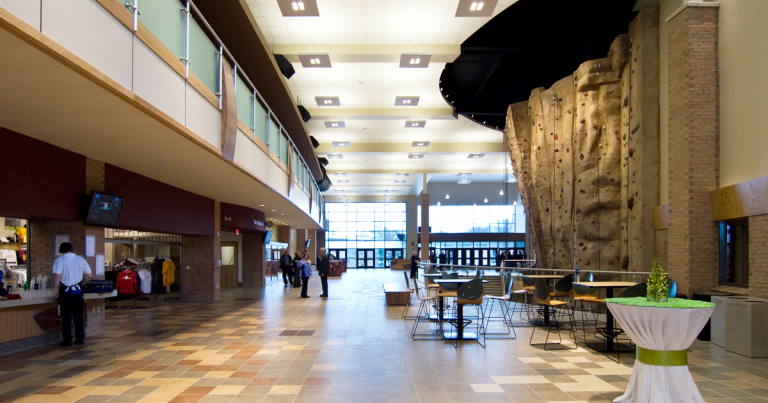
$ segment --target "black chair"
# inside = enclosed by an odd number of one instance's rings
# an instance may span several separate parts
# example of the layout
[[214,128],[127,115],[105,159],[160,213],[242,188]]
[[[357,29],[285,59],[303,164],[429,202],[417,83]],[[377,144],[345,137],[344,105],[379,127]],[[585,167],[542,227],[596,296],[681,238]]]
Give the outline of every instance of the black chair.
[[[475,319],[476,329],[476,341],[485,349],[485,319],[482,307],[484,288],[482,278],[476,278],[461,285],[456,292],[455,307],[457,312],[462,312],[465,305],[475,306],[476,310],[476,315],[469,317]],[[461,320],[459,320],[459,315],[457,314],[457,319],[448,321],[456,328],[456,333],[463,332],[466,327],[470,325],[472,321],[462,314]],[[452,338],[452,344],[456,349],[458,346],[458,338]]]
[[569,274],[557,280],[554,287],[554,291],[550,293],[553,298],[559,298],[566,299],[573,295],[573,288],[574,274]]
[[[564,316],[568,316],[571,331],[573,328],[573,321],[572,310],[569,302],[558,300],[552,300],[549,287],[546,279],[537,279],[535,284],[534,299],[539,306],[536,310],[537,315],[536,322],[540,319],[546,324],[539,326],[535,326],[531,334],[530,345],[543,345],[545,350],[547,349],[548,341],[550,334],[555,330],[559,339],[559,343],[550,343],[562,345],[562,338],[560,334],[560,324],[558,320],[558,312],[561,320]],[[537,327],[542,328],[547,327],[547,335],[544,343],[533,343],[532,341]]]
[[647,297],[647,283],[641,283],[634,286],[628,288],[621,292],[618,297],[621,298],[645,297]]
[[[576,327],[575,314],[578,305],[580,307],[582,332],[584,337],[583,341],[586,345],[586,325],[589,320],[585,317],[586,309],[589,309],[590,313],[592,313],[595,324],[593,334],[595,333],[598,326],[598,315],[600,304],[605,302],[604,299],[598,298],[598,289],[578,284],[573,284],[573,298],[574,302],[573,306],[574,324]],[[593,312],[592,307],[593,302],[597,304],[597,309]],[[578,341],[576,338],[576,329],[574,329],[574,339]]]

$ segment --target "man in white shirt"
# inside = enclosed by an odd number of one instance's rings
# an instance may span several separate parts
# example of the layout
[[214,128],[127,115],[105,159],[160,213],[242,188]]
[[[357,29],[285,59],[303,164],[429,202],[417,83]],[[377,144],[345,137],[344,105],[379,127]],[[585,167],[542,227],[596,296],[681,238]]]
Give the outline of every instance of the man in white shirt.
[[63,340],[59,345],[63,347],[72,346],[71,323],[74,318],[75,325],[75,344],[82,345],[85,337],[83,313],[84,307],[84,299],[80,284],[86,284],[91,278],[91,270],[85,259],[74,254],[72,244],[64,242],[60,246],[59,251],[62,255],[53,262],[54,295],[58,300],[62,321],[62,330]]

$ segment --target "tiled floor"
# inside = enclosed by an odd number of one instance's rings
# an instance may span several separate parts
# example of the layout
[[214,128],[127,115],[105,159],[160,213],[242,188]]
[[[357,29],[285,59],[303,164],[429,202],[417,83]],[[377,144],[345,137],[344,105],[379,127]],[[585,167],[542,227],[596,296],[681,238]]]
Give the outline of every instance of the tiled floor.
[[[489,340],[486,350],[473,342],[466,342],[457,349],[442,341],[411,341],[410,322],[402,321],[400,308],[389,309],[384,302],[381,283],[402,281],[402,272],[385,270],[350,270],[340,279],[330,281],[330,298],[325,300],[315,297],[320,294],[318,277],[311,278],[310,299],[300,299],[298,289],[284,287],[281,281],[272,280],[265,289],[229,291],[219,303],[150,303],[145,310],[108,311],[108,331],[88,339],[84,348],[47,347],[0,357],[0,402],[249,402],[563,402],[567,401],[606,402],[622,394],[631,373],[632,360],[618,364],[589,349],[547,352],[529,345],[530,328],[517,329],[518,340]],[[689,356],[691,370],[707,402],[768,402],[768,359],[746,359],[704,342],[696,342]]]

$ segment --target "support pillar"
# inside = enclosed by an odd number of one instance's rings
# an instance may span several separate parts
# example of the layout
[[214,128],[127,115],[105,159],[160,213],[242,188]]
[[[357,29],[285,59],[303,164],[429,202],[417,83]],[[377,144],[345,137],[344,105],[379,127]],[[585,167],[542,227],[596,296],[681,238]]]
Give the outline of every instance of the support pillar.
[[690,3],[680,12],[667,20],[668,36],[669,92],[669,229],[668,237],[669,276],[678,283],[679,293],[689,295],[698,291],[706,291],[718,285],[718,228],[713,219],[710,192],[718,188],[719,174],[719,104],[718,61],[718,9],[715,2],[705,7],[693,7],[702,3]]
[[[429,224],[429,195],[424,192],[421,196],[421,254],[420,259],[423,261],[429,261],[429,253],[430,255],[429,246],[429,239],[430,235]],[[426,186],[424,189],[426,190]]]
[[195,301],[212,302],[220,299],[220,264],[221,254],[220,221],[220,202],[215,201],[215,234],[207,235],[182,236],[182,266],[180,270],[182,279],[181,296],[182,301]]
[[244,233],[242,236],[242,249],[243,285],[247,287],[265,286],[265,270],[266,255],[265,246],[263,242],[263,234],[253,233]]

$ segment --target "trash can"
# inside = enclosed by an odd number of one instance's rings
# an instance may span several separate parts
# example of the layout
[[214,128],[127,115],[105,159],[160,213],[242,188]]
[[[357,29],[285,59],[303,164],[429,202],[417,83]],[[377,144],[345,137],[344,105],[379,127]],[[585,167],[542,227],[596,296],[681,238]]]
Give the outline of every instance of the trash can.
[[[729,296],[733,294],[721,292],[711,291],[709,292],[700,292],[692,294],[692,299],[701,301],[712,302],[713,297],[720,297]],[[704,341],[711,341],[711,319],[710,319],[699,334],[697,339]],[[722,343],[724,344],[724,334]],[[724,316],[721,317],[724,319]]]
[[725,350],[752,358],[768,357],[768,340],[765,336],[768,331],[768,299],[741,297],[741,298],[727,297],[725,305]]

